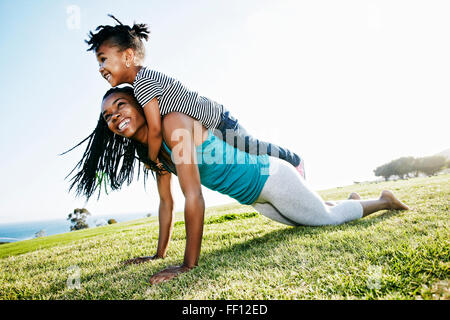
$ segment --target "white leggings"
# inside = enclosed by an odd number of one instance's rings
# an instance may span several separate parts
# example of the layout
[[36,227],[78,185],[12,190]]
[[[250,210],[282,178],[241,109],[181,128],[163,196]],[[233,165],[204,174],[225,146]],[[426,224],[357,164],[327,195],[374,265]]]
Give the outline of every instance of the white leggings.
[[318,194],[307,186],[306,182],[295,169],[294,167],[285,161],[276,158],[270,157],[270,175],[265,184],[259,197],[252,205],[257,211],[269,218],[278,222],[292,226],[305,225],[311,226],[330,225],[337,225],[363,217],[363,209],[359,201],[351,200],[340,201],[336,206],[327,206]]

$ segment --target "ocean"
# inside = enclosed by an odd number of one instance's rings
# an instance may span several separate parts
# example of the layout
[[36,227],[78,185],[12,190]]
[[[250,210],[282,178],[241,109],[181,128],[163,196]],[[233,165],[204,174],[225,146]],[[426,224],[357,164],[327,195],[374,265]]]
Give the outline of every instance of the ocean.
[[[35,238],[36,234],[42,230],[45,236],[70,232],[71,222],[65,219],[55,219],[49,220],[24,222],[6,223],[0,225],[0,242],[13,242]],[[143,213],[138,214],[125,214],[98,216],[88,216],[87,221],[90,228],[95,227],[99,224],[107,224],[108,219],[114,219],[118,222],[122,222],[145,218],[147,214]]]

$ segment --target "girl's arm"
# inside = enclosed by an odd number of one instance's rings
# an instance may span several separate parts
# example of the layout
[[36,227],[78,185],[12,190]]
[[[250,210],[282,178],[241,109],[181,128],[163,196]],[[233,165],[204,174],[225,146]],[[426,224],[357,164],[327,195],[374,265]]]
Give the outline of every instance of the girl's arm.
[[158,102],[157,98],[153,98],[153,99],[143,106],[144,113],[148,126],[148,147],[149,157],[153,162],[157,162],[157,157],[161,147],[162,142],[161,125],[161,116]]

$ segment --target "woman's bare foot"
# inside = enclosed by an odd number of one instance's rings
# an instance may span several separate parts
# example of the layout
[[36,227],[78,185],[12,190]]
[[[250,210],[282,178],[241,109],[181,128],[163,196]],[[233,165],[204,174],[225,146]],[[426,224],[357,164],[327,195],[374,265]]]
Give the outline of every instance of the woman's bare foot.
[[383,200],[387,202],[387,209],[398,210],[409,210],[409,207],[396,198],[392,192],[388,190],[383,190],[380,196],[380,200]]
[[361,198],[358,193],[352,192],[349,196],[349,198],[347,199],[352,200],[361,200]]

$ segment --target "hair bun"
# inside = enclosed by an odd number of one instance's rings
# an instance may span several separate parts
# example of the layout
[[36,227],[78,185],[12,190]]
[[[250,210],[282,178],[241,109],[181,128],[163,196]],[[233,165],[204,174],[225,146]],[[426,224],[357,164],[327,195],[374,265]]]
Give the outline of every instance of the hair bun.
[[135,34],[138,38],[146,40],[148,40],[148,36],[150,32],[146,24],[137,24],[135,23],[131,29],[131,32]]

